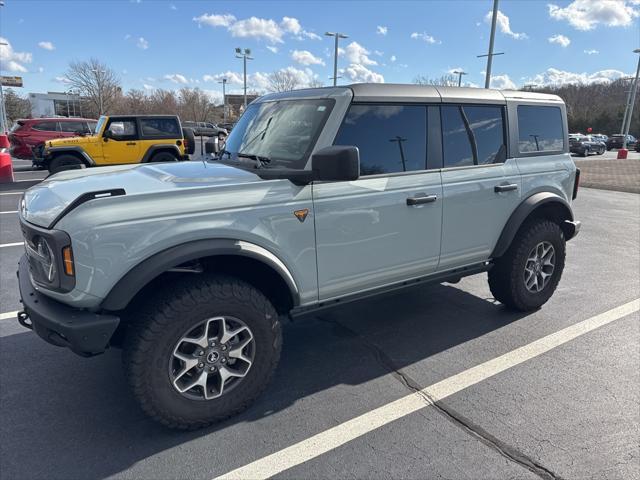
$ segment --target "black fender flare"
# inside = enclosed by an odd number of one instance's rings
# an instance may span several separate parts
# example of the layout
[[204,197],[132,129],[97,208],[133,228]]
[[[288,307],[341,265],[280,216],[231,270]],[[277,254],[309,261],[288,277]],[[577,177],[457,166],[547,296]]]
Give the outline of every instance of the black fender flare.
[[557,213],[554,215],[558,220],[567,240],[571,239],[577,233],[577,229],[574,223],[574,216],[570,205],[566,200],[556,193],[546,191],[536,193],[523,200],[511,215],[502,231],[490,258],[496,258],[502,256],[510,246],[516,234],[524,222],[530,215],[543,206],[555,208]]
[[94,160],[80,146],[61,146],[59,147],[51,147],[47,149],[47,159],[50,161],[53,156],[56,155],[68,153],[76,154],[80,155],[87,166],[95,166],[96,164]]
[[261,262],[276,272],[288,286],[294,308],[299,305],[299,291],[293,276],[287,267],[278,257],[268,250],[258,245],[245,241],[230,239],[211,239],[193,241],[172,247],[148,257],[123,276],[112,288],[101,304],[101,308],[110,311],[116,311],[124,309],[143,287],[163,273],[177,266],[200,258],[224,255],[233,255],[249,257]]
[[141,158],[141,163],[146,163],[150,161],[154,154],[160,151],[171,151],[176,157],[178,161],[182,157],[178,146],[171,144],[156,144],[150,146],[145,153],[142,159]]

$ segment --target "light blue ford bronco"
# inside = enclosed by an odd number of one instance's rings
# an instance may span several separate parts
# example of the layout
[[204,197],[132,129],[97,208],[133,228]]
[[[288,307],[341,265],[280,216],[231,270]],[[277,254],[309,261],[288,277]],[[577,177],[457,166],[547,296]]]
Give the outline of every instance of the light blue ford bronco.
[[169,427],[185,429],[203,427],[246,409],[267,386],[277,366],[282,344],[281,319],[421,283],[458,281],[461,277],[486,272],[493,296],[507,307],[524,311],[539,308],[550,298],[560,280],[565,260],[565,242],[578,234],[580,223],[574,219],[570,203],[577,193],[579,172],[570,158],[565,105],[557,96],[511,91],[390,84],[361,84],[267,95],[253,101],[214,158],[200,162],[130,165],[60,172],[27,191],[20,203],[20,217],[26,251],[19,263],[19,284],[24,307],[17,320],[48,342],[86,356],[100,354],[111,346],[122,348],[126,377],[145,413]]

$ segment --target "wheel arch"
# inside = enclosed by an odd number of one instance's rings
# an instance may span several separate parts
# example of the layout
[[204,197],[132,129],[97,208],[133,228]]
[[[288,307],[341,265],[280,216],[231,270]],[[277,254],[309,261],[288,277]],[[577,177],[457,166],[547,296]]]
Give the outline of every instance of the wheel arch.
[[159,144],[157,145],[151,145],[147,150],[142,158],[141,163],[145,163],[150,162],[153,156],[157,153],[164,151],[171,153],[179,160],[181,159],[181,155],[179,147],[175,145],[171,144]]
[[87,167],[95,166],[95,161],[80,147],[62,147],[56,148],[54,147],[49,150],[50,155],[48,159],[48,163],[55,158],[61,155],[71,155],[76,157],[84,163]]
[[[279,313],[286,313],[294,307],[299,305],[299,291],[293,275],[282,261],[270,251],[258,245],[244,241],[229,239],[215,239],[193,241],[166,249],[147,258],[122,277],[111,290],[100,306],[107,311],[118,311],[123,310],[148,289],[165,280],[167,275],[190,275],[205,272],[220,272],[246,281],[262,291],[274,304]],[[190,264],[197,265],[202,270],[192,273],[181,273],[176,267]]]
[[574,218],[570,204],[558,194],[551,192],[538,192],[525,199],[513,212],[504,227],[490,258],[497,258],[503,255],[508,249],[520,228],[527,219],[534,218],[546,218],[555,222],[560,226],[567,240],[571,239],[576,233],[575,225],[573,224]]

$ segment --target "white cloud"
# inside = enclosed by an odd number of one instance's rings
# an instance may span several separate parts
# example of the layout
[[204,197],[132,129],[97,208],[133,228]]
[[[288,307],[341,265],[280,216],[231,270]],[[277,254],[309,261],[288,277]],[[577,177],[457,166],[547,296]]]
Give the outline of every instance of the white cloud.
[[525,83],[533,83],[546,86],[551,85],[556,86],[568,84],[580,84],[607,83],[619,79],[628,75],[621,71],[613,69],[608,69],[594,72],[590,74],[565,71],[554,68],[549,68],[544,72],[536,75]]
[[12,45],[6,38],[0,37],[0,60],[3,69],[12,72],[20,72],[24,73],[28,71],[26,66],[23,64],[32,62],[32,53],[28,52],[18,52],[14,51]]
[[561,34],[556,34],[556,35],[549,37],[548,40],[549,43],[554,43],[560,45],[564,48],[566,48],[571,42],[571,40],[567,37]]
[[554,4],[548,4],[549,15],[556,20],[565,20],[576,29],[581,30],[592,30],[600,24],[611,27],[621,26],[626,27],[632,25],[634,18],[640,16],[640,10],[633,7],[640,3],[636,1],[616,0],[575,0],[563,8]]
[[584,50],[584,53],[588,55],[599,54],[599,51],[595,49],[586,49],[588,50]]
[[[299,69],[292,66],[288,66],[278,71],[285,71],[293,75],[297,80],[301,89],[309,86],[313,83],[318,82],[319,78],[310,68]],[[227,78],[227,92],[234,92],[235,88],[230,88],[231,85],[243,86],[243,77],[241,72],[236,72],[228,71],[216,74],[208,74],[203,76],[203,81],[208,82],[217,82],[223,78]],[[269,73],[263,72],[255,72],[247,76],[247,85],[249,89],[257,91],[266,91],[269,86]]]
[[414,40],[420,39],[424,41],[429,44],[441,44],[442,42],[431,35],[430,35],[425,32],[421,33],[416,32],[412,32],[410,36],[411,39],[416,39]]
[[343,49],[339,47],[339,55],[344,55],[350,63],[354,64],[365,65],[377,65],[376,61],[369,58],[370,52],[365,48],[361,45],[354,41],[348,45]]
[[272,19],[259,18],[254,16],[244,19],[238,20],[234,15],[228,14],[208,14],[206,13],[192,19],[200,26],[221,27],[227,28],[233,37],[240,38],[253,38],[259,40],[264,40],[272,44],[283,43],[283,37],[287,34],[291,35],[300,40],[307,38],[312,39],[320,39],[321,37],[314,33],[303,29],[298,19],[291,17],[283,17],[279,23]]
[[243,84],[243,77],[242,73],[238,73],[230,71],[212,75],[210,74],[205,74],[202,78],[204,82],[217,82],[226,77],[228,84],[236,84],[238,85]]
[[321,58],[317,57],[310,52],[305,50],[294,50],[291,55],[291,58],[296,62],[302,65],[308,66],[311,65],[325,65],[325,62]]
[[273,53],[278,53],[278,48],[275,46],[267,46],[266,48]]
[[124,39],[125,40],[129,40],[131,38],[131,34],[125,34]]
[[378,56],[383,56],[384,54],[384,52],[378,50],[374,50],[374,52],[373,53]]
[[383,75],[377,73],[365,67],[364,65],[352,63],[347,67],[343,69],[340,69],[340,73],[354,82],[361,83],[384,83],[384,79]]
[[[511,30],[509,17],[507,16],[498,9],[496,23],[499,28],[501,32],[517,40],[525,39],[529,38],[526,33],[516,33]],[[486,15],[484,19],[486,23],[490,24],[492,20],[492,13],[490,10]]]
[[454,72],[461,71],[466,71],[461,67],[454,67],[456,68],[451,68],[447,70],[447,73],[450,74],[454,74],[458,75]]
[[204,14],[200,16],[193,18],[193,21],[197,22],[200,26],[205,25],[213,27],[228,27],[236,21],[236,17],[230,14],[225,14],[221,15],[215,14]]
[[39,72],[37,73],[42,73],[44,72],[44,68],[42,67],[38,67],[37,71]]
[[170,4],[170,8],[169,6],[170,9],[175,11],[176,9],[177,11],[177,8],[175,4]]
[[294,35],[301,34],[302,28],[298,19],[290,17],[283,17],[282,22],[281,20],[281,25],[284,30],[285,31]]
[[155,88],[154,86],[149,84],[143,83],[143,88],[146,90],[155,90]]
[[186,77],[185,76],[180,74],[175,73],[173,74],[168,74],[163,76],[163,78],[177,84],[185,84],[189,83]]
[[149,42],[143,37],[139,37],[136,44],[137,47],[143,50],[145,50],[149,48]]
[[56,76],[53,80],[58,83],[68,84],[71,83],[69,79],[67,77],[63,76]]
[[395,62],[397,59],[398,58],[394,55],[391,55],[390,60],[391,62]]
[[38,46],[43,49],[51,51],[55,49],[55,47],[52,42],[48,41],[42,41],[38,43]]
[[377,34],[381,35],[386,36],[388,32],[388,27],[384,26],[377,26],[376,31]]
[[500,90],[505,89],[516,89],[516,85],[510,78],[506,73],[501,75],[491,76],[491,88],[500,89]]

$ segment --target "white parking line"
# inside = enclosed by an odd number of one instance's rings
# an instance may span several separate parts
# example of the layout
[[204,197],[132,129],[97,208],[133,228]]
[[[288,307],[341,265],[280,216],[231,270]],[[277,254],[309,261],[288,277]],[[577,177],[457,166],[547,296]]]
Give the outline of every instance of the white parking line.
[[372,431],[444,399],[460,391],[545,353],[555,348],[607,324],[640,310],[640,298],[628,303],[578,323],[528,344],[441,381],[422,390],[422,395],[417,393],[411,394],[327,430],[295,444],[216,478],[216,479],[266,479],[322,455]]
[[17,243],[0,244],[0,248],[11,247],[23,245],[25,244],[22,242],[15,242]]
[[14,312],[0,313],[0,320],[10,319],[14,319],[17,318],[18,311],[12,311]]
[[23,191],[13,191],[9,192],[0,192],[0,195],[20,195],[24,193]]
[[14,211],[0,211],[0,215],[3,214],[14,214],[19,212],[16,210]]

